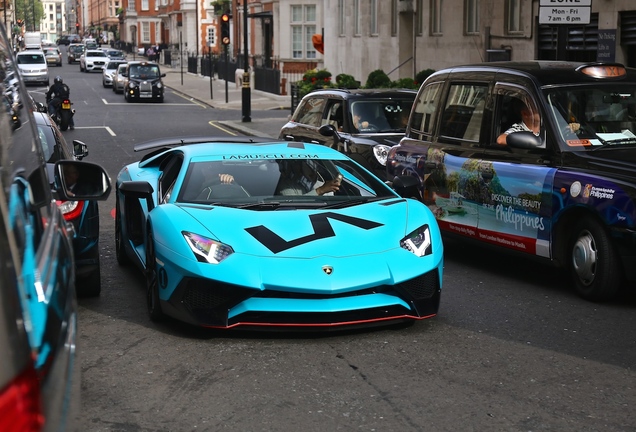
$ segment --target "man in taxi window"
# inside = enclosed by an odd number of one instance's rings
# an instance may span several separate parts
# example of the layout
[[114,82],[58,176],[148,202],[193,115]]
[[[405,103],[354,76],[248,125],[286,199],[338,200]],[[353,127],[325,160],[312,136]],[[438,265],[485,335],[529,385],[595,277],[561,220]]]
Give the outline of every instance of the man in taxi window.
[[497,144],[502,145],[507,145],[506,140],[508,134],[516,132],[525,131],[532,132],[538,137],[540,133],[540,115],[538,111],[533,112],[528,106],[527,104],[520,99],[514,99],[512,103],[513,111],[519,114],[521,121],[514,124],[497,138]]

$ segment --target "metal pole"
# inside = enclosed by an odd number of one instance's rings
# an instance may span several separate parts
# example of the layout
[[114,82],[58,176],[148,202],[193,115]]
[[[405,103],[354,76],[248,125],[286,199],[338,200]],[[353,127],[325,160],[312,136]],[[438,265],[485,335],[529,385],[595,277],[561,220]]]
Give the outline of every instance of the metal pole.
[[212,58],[212,44],[210,44],[209,47],[209,64],[210,84],[210,99],[213,99],[213,77]]
[[228,94],[228,73],[229,75],[228,66],[229,61],[228,54],[228,47],[226,44],[224,47],[225,71],[225,101],[226,105],[229,101]]
[[184,83],[183,78],[183,48],[182,37],[182,33],[180,30],[179,37],[180,44],[179,42],[180,55],[180,59],[181,77],[181,85],[185,84]]
[[243,0],[244,11],[243,16],[243,40],[244,44],[243,48],[244,52],[244,69],[242,91],[242,122],[251,122],[251,96],[249,68],[248,49],[248,5],[247,7],[248,0]]

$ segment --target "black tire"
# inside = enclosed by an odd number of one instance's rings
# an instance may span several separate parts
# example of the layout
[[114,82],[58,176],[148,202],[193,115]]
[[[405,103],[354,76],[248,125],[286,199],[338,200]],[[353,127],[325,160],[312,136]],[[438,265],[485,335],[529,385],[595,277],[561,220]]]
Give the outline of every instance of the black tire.
[[120,205],[119,200],[117,197],[116,200],[115,229],[115,245],[116,257],[117,261],[120,266],[126,266],[131,264],[131,260],[127,255],[124,248],[121,231],[121,224]]
[[586,216],[575,224],[571,235],[568,249],[570,270],[577,292],[582,298],[592,301],[603,301],[613,298],[619,289],[622,279],[622,272],[618,255],[605,230],[598,222]]
[[165,315],[163,314],[159,300],[158,285],[158,281],[156,269],[156,263],[154,249],[154,240],[151,232],[149,229],[146,250],[146,288],[147,308],[150,319],[155,322],[159,322],[165,320]]
[[70,121],[70,113],[66,110],[61,110],[61,107],[58,107],[61,111],[59,118],[60,118],[60,128],[62,131],[66,131],[68,129]]

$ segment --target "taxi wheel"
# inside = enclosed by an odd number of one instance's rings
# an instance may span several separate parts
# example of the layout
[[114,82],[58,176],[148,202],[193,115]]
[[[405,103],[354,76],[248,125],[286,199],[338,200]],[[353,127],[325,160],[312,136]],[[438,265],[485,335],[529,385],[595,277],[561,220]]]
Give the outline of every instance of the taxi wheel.
[[615,296],[621,283],[622,272],[619,263],[619,257],[611,243],[610,239],[603,227],[597,222],[591,218],[584,218],[575,224],[572,234],[569,250],[570,256],[569,260],[571,273],[574,280],[577,293],[582,297],[591,301],[602,301],[607,300]]
[[155,322],[161,322],[165,317],[163,313],[159,302],[158,281],[156,267],[156,262],[154,250],[154,240],[151,232],[149,230],[146,248],[146,285],[147,307],[150,319]]
[[121,231],[121,223],[120,206],[119,199],[116,199],[115,222],[115,244],[116,258],[119,265],[124,266],[130,264],[131,262],[130,258],[126,254],[123,244],[123,241]]

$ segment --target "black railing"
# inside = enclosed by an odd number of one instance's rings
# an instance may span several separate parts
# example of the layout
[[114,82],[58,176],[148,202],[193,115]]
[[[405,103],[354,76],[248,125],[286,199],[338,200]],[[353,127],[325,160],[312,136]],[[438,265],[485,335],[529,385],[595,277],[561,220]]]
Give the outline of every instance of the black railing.
[[254,67],[254,87],[255,89],[278,95],[280,95],[281,85],[281,75],[280,70],[262,67]]

